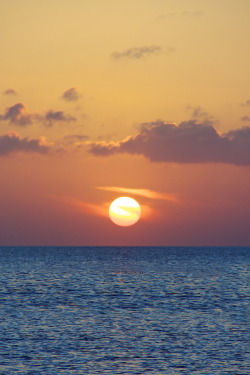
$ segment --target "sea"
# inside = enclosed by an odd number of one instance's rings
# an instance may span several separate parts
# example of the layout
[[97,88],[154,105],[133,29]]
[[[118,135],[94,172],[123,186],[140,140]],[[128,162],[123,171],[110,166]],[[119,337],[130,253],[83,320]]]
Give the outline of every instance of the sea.
[[250,248],[246,247],[0,247],[0,375],[25,374],[29,375],[42,374],[56,375],[81,374],[159,374],[177,375],[181,374],[214,375],[219,374],[250,375]]

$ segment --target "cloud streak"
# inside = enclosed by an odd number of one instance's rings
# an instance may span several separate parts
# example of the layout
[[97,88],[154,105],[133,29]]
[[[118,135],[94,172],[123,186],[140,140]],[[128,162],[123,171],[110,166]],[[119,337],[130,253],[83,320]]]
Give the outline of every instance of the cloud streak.
[[121,52],[114,51],[111,55],[112,58],[116,60],[123,59],[123,58],[134,59],[140,59],[144,58],[149,55],[155,54],[161,51],[161,47],[157,45],[154,45],[150,46],[136,47],[125,50]]
[[158,121],[151,123],[143,124],[140,131],[137,135],[129,137],[119,142],[88,142],[88,151],[94,155],[103,157],[111,155],[122,154],[142,155],[147,158],[152,162],[160,162],[189,164],[194,163],[224,163],[238,165],[250,165],[250,127],[245,127],[221,134],[208,122],[198,122],[194,120],[179,123],[179,126],[173,123],[166,123],[162,121]]
[[130,188],[111,186],[105,186],[101,187],[95,187],[98,189],[113,192],[122,193],[141,196],[147,198],[155,200],[161,200],[174,202],[178,203],[178,200],[176,196],[172,194],[161,193],[147,189]]
[[51,148],[51,144],[47,143],[44,138],[33,139],[27,138],[21,138],[17,133],[13,132],[8,132],[1,136],[0,137],[0,156],[8,155],[8,154],[20,152],[27,153],[34,153],[45,154],[49,152]]
[[183,16],[196,17],[203,15],[203,12],[199,11],[186,11],[188,10],[184,11],[181,13]]
[[63,138],[65,141],[70,143],[75,142],[82,142],[86,141],[89,137],[90,136],[79,134],[67,134],[69,135],[65,135]]

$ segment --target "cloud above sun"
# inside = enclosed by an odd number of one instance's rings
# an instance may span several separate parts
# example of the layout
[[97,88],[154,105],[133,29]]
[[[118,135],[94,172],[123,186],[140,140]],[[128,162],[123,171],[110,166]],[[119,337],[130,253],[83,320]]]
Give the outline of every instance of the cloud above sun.
[[250,127],[245,127],[220,134],[212,124],[208,121],[198,122],[195,120],[186,121],[179,124],[169,123],[160,120],[155,122],[143,124],[139,133],[118,142],[88,142],[88,151],[94,155],[104,157],[112,155],[121,154],[142,155],[147,158],[152,162],[191,163],[224,163],[238,165],[250,165]]
[[178,202],[178,198],[174,195],[173,194],[161,193],[148,189],[136,188],[131,188],[112,186],[99,186],[101,187],[96,187],[96,188],[101,190],[120,193],[125,194],[137,195],[143,197],[155,200],[161,200],[173,202],[177,203]]

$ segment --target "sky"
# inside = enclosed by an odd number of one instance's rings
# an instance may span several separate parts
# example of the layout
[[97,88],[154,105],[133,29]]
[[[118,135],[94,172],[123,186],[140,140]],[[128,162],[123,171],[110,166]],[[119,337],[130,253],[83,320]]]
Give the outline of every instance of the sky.
[[[132,246],[250,246],[250,84],[249,71],[250,49],[250,2],[246,0],[126,0],[0,0],[0,44],[1,48],[0,115],[0,246]],[[141,218],[135,225],[128,227],[117,226],[109,219],[108,211],[110,203],[120,196],[128,196],[137,200],[141,206]]]

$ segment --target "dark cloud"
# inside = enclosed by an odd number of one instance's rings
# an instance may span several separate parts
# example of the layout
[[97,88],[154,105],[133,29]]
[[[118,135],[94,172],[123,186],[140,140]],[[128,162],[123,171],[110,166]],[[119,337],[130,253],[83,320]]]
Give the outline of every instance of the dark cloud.
[[16,103],[16,104],[10,107],[6,108],[4,115],[0,115],[0,120],[6,120],[10,122],[12,124],[20,126],[24,126],[32,124],[34,116],[31,114],[23,103]]
[[78,101],[76,100],[80,99],[81,95],[80,94],[77,90],[77,89],[73,87],[74,88],[71,88],[67,90],[63,93],[62,98],[63,99],[66,101]]
[[160,121],[143,125],[139,134],[131,136],[124,140],[116,143],[106,142],[92,142],[88,144],[89,152],[98,156],[105,156],[124,153],[144,156],[153,162],[195,163],[227,163],[237,165],[250,165],[250,127],[246,127],[232,131],[220,135],[214,127],[206,122],[200,124],[194,120],[183,122],[178,126],[172,123],[167,123]]
[[54,122],[69,122],[76,121],[76,118],[70,115],[66,115],[63,111],[59,111],[49,110],[44,116],[42,119],[42,120],[46,126],[52,126]]
[[242,118],[241,116],[241,121],[248,122],[250,121],[250,117],[248,116],[243,116]]
[[111,55],[112,58],[117,60],[118,59],[126,58],[133,59],[139,59],[143,58],[148,55],[153,54],[154,54],[161,51],[161,47],[157,45],[153,45],[151,46],[137,47],[131,48],[121,52],[116,52],[118,51],[113,52]]
[[5,95],[16,95],[17,94],[16,90],[10,88],[10,89],[5,90],[3,93]]
[[38,122],[42,123],[47,126],[52,126],[56,122],[67,122],[76,121],[76,118],[70,115],[68,115],[61,111],[48,110],[44,115],[40,114],[30,113],[26,106],[22,103],[17,103],[10,107],[6,108],[4,115],[0,115],[0,121],[9,121],[10,124],[18,126],[25,126],[33,124],[34,122]]
[[246,100],[246,101],[240,104],[243,106],[250,106],[250,100]]
[[36,153],[45,154],[49,152],[51,147],[48,143],[47,144],[43,138],[33,139],[25,138],[21,138],[17,133],[13,132],[7,132],[7,133],[1,136],[0,137],[0,156],[9,155],[7,154],[19,152],[32,153]]

